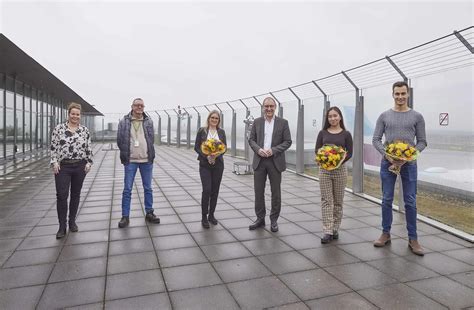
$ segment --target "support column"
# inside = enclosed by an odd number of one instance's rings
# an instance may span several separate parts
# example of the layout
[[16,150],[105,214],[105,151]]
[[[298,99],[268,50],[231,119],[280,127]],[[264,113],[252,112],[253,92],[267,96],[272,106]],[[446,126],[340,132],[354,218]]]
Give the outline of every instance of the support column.
[[296,144],[296,172],[303,174],[304,172],[304,105],[302,101],[292,89],[288,88],[289,91],[297,98],[298,102],[298,114],[297,123]]
[[363,122],[364,115],[363,106],[363,97],[359,96],[360,90],[356,85],[348,76],[343,70],[342,74],[349,82],[355,89],[355,108],[353,140],[353,165],[352,169],[353,181],[353,193],[363,193],[363,147],[364,143]]

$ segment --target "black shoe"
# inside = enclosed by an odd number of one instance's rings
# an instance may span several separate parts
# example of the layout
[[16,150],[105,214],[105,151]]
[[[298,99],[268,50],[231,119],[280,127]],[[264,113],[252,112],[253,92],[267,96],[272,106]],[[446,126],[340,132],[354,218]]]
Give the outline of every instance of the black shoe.
[[145,220],[150,223],[159,224],[160,222],[160,218],[154,215],[153,211],[148,213],[147,213],[145,217]]
[[209,219],[208,217],[209,223],[211,223],[213,225],[217,225],[219,223],[214,216],[215,215],[209,215]]
[[69,231],[72,232],[78,232],[78,227],[76,223],[74,222],[69,222]]
[[278,225],[275,221],[274,223],[271,223],[271,231],[274,232],[278,232],[279,228],[278,229]]
[[321,238],[321,242],[322,244],[326,244],[331,242],[333,238],[333,236],[329,234],[324,234],[323,238]]
[[64,237],[65,237],[66,233],[66,227],[60,227],[56,235],[56,239],[60,239]]
[[129,226],[129,217],[127,216],[123,216],[119,222],[118,225],[119,228],[124,228],[128,226]]
[[263,219],[257,219],[254,223],[249,226],[249,230],[254,230],[260,227],[264,227],[265,225],[265,220]]
[[334,231],[332,237],[333,240],[338,240],[339,239],[339,235],[337,231]]
[[207,216],[203,216],[202,220],[201,222],[203,227],[207,229],[211,228],[210,227],[209,220],[208,222]]

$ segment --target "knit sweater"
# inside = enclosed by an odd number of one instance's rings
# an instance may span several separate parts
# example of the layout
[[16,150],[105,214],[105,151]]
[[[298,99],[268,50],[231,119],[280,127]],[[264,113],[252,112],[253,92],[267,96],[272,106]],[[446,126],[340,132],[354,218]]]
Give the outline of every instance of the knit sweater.
[[382,113],[377,120],[372,141],[373,146],[383,155],[385,154],[385,150],[384,143],[382,143],[382,136],[385,135],[385,141],[390,143],[396,140],[400,140],[415,146],[416,149],[421,152],[427,145],[425,126],[425,122],[423,117],[420,113],[413,110],[409,110],[405,112],[398,112],[391,109]]

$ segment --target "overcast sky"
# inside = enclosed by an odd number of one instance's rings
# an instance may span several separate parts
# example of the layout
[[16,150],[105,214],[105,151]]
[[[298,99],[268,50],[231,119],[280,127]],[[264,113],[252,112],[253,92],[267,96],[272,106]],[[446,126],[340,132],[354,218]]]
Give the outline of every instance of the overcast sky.
[[91,1],[0,1],[0,31],[41,64],[102,112],[127,112],[133,97],[143,97],[148,109],[158,109],[214,103],[255,95],[316,79],[383,57],[467,27],[473,25],[473,6],[471,1],[333,1],[275,2],[237,1],[233,2]]

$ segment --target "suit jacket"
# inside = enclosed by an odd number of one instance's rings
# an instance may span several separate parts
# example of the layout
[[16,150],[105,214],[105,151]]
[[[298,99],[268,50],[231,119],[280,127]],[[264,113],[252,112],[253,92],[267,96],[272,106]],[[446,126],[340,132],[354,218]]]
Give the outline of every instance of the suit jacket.
[[[201,164],[209,165],[208,164],[207,156],[202,153],[201,148],[201,144],[207,140],[208,131],[207,127],[202,127],[198,130],[195,141],[194,149],[198,154],[198,158],[196,158],[200,161],[200,165]],[[227,146],[226,137],[225,131],[221,128],[220,127],[217,131],[220,140]],[[223,163],[223,154],[216,157],[216,162],[219,162]]]
[[[286,171],[286,166],[285,151],[290,147],[292,143],[290,131],[287,119],[280,118],[275,116],[271,147],[273,154],[272,158],[276,168],[280,172]],[[264,141],[265,119],[264,117],[255,118],[248,141],[255,154],[253,160],[253,169],[256,170],[260,162],[261,158],[258,154],[258,150],[264,146]]]

